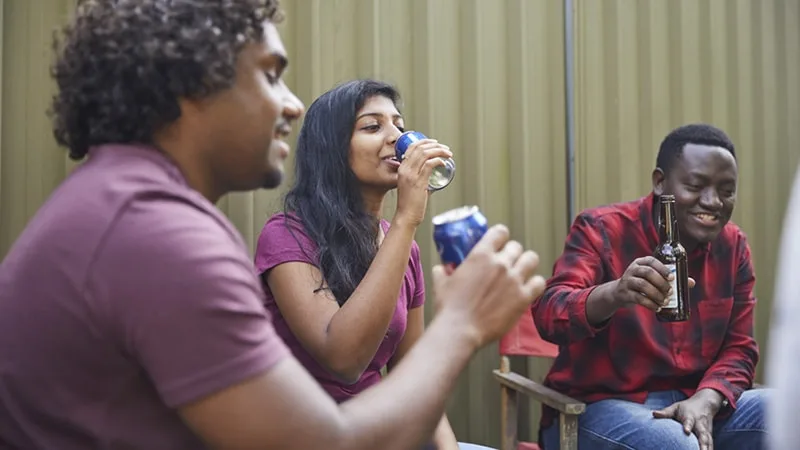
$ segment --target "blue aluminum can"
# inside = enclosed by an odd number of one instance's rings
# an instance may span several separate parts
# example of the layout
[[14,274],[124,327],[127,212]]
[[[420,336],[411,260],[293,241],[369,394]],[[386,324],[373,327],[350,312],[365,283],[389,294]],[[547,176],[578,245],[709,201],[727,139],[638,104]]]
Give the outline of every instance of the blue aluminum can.
[[405,153],[410,146],[414,143],[428,138],[423,133],[416,131],[406,131],[398,138],[395,144],[396,158],[397,156],[398,161],[402,161]]
[[[428,182],[428,190],[435,191],[442,189],[451,183],[455,174],[455,164],[452,158],[443,159],[443,165],[435,167]],[[398,161],[402,162],[404,156],[408,148],[414,143],[428,138],[424,134],[417,131],[406,131],[399,136],[395,144],[396,157]]]
[[443,264],[451,269],[455,269],[467,256],[472,249],[488,230],[487,220],[477,206],[465,206],[444,212],[434,217],[432,221],[434,227],[433,238],[438,253]]

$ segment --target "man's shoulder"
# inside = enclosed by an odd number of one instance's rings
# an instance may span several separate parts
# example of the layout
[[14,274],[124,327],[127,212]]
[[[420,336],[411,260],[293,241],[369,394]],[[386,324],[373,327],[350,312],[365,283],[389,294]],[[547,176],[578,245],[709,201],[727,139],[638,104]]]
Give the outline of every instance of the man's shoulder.
[[213,258],[223,259],[232,258],[248,260],[246,246],[235,228],[225,216],[208,205],[186,196],[169,193],[148,192],[147,194],[133,198],[126,207],[120,211],[116,220],[109,228],[106,237],[100,245],[97,257],[99,263],[109,259],[148,262],[169,261],[176,265],[173,270],[179,270],[185,265],[198,264]]
[[154,220],[187,216],[200,216],[218,219],[222,215],[215,206],[195,190],[189,187],[179,169],[163,155],[145,147],[109,145],[99,148],[58,187],[40,210],[42,214],[66,219],[67,226],[91,226],[96,233],[123,222],[123,218],[134,214]]
[[[90,201],[81,206],[83,214],[98,219],[92,225],[95,241],[90,270],[100,270],[115,278],[102,267],[137,268],[150,272],[147,268],[160,267],[168,261],[173,265],[169,272],[174,273],[213,255],[218,259],[232,258],[248,260],[246,247],[241,236],[232,224],[216,206],[187,184],[177,167],[164,156],[151,149],[131,146],[110,146],[99,150],[63,188],[72,192],[85,191]],[[79,214],[65,211],[62,204],[60,214],[68,215],[83,223],[88,219],[76,218]]]
[[648,197],[643,197],[638,199],[630,201],[610,203],[584,209],[577,216],[576,221],[585,223],[591,226],[600,227],[622,228],[627,224],[641,226],[640,220],[645,202]]
[[[153,243],[165,248],[179,244],[181,240],[203,238],[215,235],[236,242],[238,234],[228,220],[207,200],[183,182],[177,169],[158,159],[163,157],[142,152],[139,156],[135,150],[108,148],[79,165],[54,191],[31,219],[10,250],[4,269],[27,272],[32,266],[44,271],[68,271],[77,284],[95,266],[104,262],[103,257],[111,247],[118,250],[115,258],[130,260],[132,255],[141,254]],[[191,229],[195,232],[183,234]]]

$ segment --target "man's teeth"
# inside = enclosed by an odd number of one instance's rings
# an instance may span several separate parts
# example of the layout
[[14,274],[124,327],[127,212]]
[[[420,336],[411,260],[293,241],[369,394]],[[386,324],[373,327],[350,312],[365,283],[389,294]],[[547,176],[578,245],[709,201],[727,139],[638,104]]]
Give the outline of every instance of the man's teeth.
[[712,215],[706,214],[696,214],[697,217],[704,221],[715,221],[716,219],[716,217]]

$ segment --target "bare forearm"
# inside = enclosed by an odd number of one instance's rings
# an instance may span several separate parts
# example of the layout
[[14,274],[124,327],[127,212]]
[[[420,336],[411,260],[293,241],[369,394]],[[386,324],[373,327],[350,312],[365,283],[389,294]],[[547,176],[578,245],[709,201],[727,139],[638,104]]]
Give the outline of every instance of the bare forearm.
[[458,441],[446,416],[447,415],[443,415],[434,433],[433,441],[438,449],[436,450],[458,450]]
[[342,365],[349,372],[361,372],[373,358],[386,333],[397,304],[397,299],[404,277],[410,254],[415,228],[399,224],[393,224],[363,279],[346,303],[334,314],[328,326],[326,344],[328,350],[324,353],[330,356],[330,360]]
[[586,317],[588,322],[593,326],[597,326],[608,320],[616,311],[619,307],[612,296],[614,286],[617,281],[612,281],[596,287],[589,295],[586,301]]
[[347,432],[343,442],[336,448],[345,449],[363,449],[380,448],[390,450],[417,449],[430,440],[444,412],[446,400],[453,388],[456,379],[477,347],[475,339],[465,333],[453,334],[453,330],[458,330],[458,318],[442,315],[433,320],[429,329],[397,366],[382,382],[342,405]]

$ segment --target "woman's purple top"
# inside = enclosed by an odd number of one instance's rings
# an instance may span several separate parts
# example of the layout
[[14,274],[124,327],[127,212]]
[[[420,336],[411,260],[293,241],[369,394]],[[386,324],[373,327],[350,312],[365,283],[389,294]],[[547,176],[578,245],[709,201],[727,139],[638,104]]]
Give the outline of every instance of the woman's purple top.
[[[273,324],[277,332],[291,350],[295,356],[337,402],[342,402],[361,392],[380,381],[380,371],[393,356],[404,335],[407,324],[408,310],[422,306],[425,298],[425,288],[418,244],[413,242],[409,260],[397,300],[396,308],[385,337],[369,365],[356,383],[348,385],[340,381],[316,361],[293,334],[279,309],[269,288],[265,282],[266,306],[273,318]],[[295,220],[286,220],[284,213],[278,213],[269,219],[259,235],[255,254],[255,266],[260,275],[280,264],[290,262],[304,262],[318,267],[317,247],[306,234],[302,226]],[[384,232],[388,232],[390,225],[386,220],[380,220]],[[291,227],[291,232],[286,228]]]

